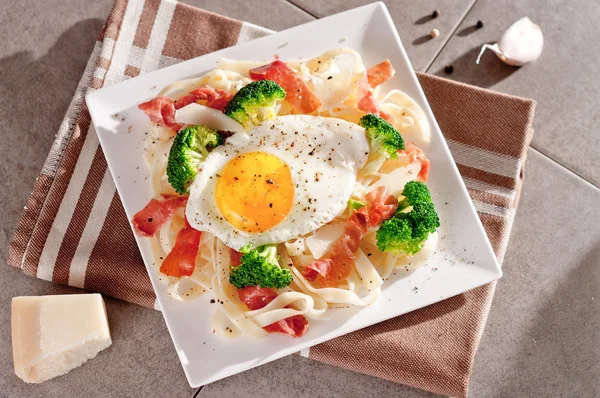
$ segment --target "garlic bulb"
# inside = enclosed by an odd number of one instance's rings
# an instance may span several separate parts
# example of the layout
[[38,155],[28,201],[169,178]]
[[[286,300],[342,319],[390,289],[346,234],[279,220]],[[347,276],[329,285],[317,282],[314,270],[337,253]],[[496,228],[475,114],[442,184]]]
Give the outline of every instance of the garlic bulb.
[[492,45],[487,44],[483,45],[476,62],[478,65],[482,55],[486,49],[490,49],[504,62],[509,65],[520,66],[538,59],[541,54],[543,47],[543,35],[540,28],[527,17],[523,17],[510,26],[507,31],[503,34],[499,42]]

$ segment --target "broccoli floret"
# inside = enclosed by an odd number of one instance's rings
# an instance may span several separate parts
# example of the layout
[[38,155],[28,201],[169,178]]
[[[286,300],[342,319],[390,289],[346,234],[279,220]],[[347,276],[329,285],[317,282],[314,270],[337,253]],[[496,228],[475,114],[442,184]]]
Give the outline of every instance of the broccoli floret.
[[436,211],[433,203],[430,202],[426,203],[418,203],[414,204],[412,210],[407,213],[400,213],[395,216],[401,219],[408,220],[412,226],[413,236],[419,238],[423,237],[426,239],[428,234],[434,232],[440,226],[439,217]]
[[242,88],[237,92],[224,110],[225,114],[235,120],[246,128],[252,124],[260,124],[262,121],[274,118],[276,114],[275,110],[276,102],[285,98],[286,94],[283,88],[273,81],[267,80],[261,80],[250,83]]
[[230,277],[230,283],[238,288],[243,288],[247,286],[259,286],[265,288],[282,288],[288,286],[292,281],[292,275],[290,271],[280,267],[277,254],[277,249],[275,245],[265,245],[254,249],[249,245],[239,249],[243,254],[240,265],[236,267],[232,267]]
[[178,132],[174,139],[169,155],[166,172],[167,172],[168,180],[172,187],[180,194],[188,193],[188,189],[196,175],[200,164],[206,157],[210,150],[222,144],[224,140],[222,136],[215,130],[202,126],[190,126]]
[[421,250],[430,233],[433,233],[440,225],[439,218],[435,210],[433,203],[417,203],[413,205],[413,209],[407,213],[398,213],[390,219],[384,221],[376,233],[377,247],[383,252],[389,252],[397,254],[415,254]]
[[414,240],[412,236],[412,229],[410,224],[407,220],[396,217],[392,217],[382,223],[376,234],[377,246],[381,252],[390,252],[398,254],[404,253],[409,254],[417,253],[422,248],[422,242],[419,240]]
[[359,125],[366,129],[365,130],[370,142],[372,152],[376,152],[383,153],[387,159],[388,158],[397,159],[397,151],[405,149],[404,140],[400,134],[390,123],[378,116],[373,114],[368,114],[360,118]]
[[402,194],[404,197],[404,199],[400,201],[398,207],[398,211],[401,211],[405,209],[418,203],[431,203],[431,197],[430,192],[428,188],[423,182],[417,181],[410,181],[405,184]]
[[351,211],[357,210],[365,206],[366,204],[367,203],[357,200],[353,199],[349,199],[348,202],[348,207],[351,214],[353,212]]

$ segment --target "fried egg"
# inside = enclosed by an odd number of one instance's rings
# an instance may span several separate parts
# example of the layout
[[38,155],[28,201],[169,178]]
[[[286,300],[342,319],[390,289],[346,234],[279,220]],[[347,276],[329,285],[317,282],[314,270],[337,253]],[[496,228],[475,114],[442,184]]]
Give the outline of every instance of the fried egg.
[[207,156],[191,186],[186,211],[188,221],[195,229],[210,232],[230,247],[238,249],[248,244],[259,245],[281,243],[307,234],[330,222],[344,210],[355,185],[357,173],[366,163],[369,152],[369,145],[364,129],[357,125],[340,119],[303,115],[288,115],[267,121],[245,133],[238,133],[228,138],[225,144],[216,148]]

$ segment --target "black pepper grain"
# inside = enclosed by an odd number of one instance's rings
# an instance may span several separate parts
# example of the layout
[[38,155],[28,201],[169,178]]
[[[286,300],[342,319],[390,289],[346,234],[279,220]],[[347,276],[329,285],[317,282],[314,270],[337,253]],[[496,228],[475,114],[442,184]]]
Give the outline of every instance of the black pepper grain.
[[444,69],[445,73],[448,74],[452,74],[454,70],[454,67],[451,65],[446,65]]

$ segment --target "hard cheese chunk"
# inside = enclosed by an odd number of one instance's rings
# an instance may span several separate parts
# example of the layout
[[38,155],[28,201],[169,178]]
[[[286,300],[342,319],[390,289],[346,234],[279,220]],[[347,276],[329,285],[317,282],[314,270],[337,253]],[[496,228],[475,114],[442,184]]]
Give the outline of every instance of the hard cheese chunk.
[[82,294],[78,295],[44,296],[32,297],[15,297],[12,301],[12,339],[14,368],[17,376],[29,383],[38,383],[66,373],[94,357],[102,350],[112,345],[104,303],[100,294]]

